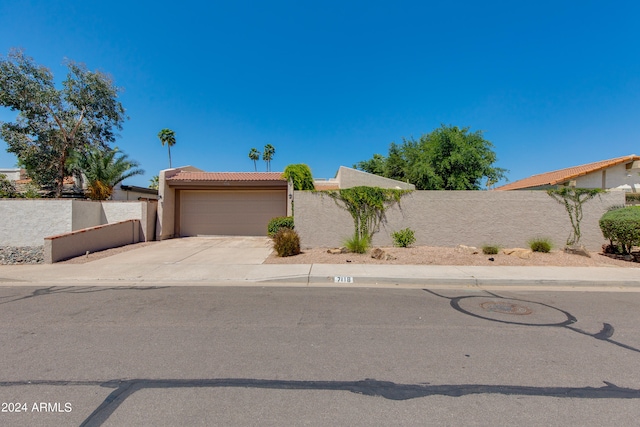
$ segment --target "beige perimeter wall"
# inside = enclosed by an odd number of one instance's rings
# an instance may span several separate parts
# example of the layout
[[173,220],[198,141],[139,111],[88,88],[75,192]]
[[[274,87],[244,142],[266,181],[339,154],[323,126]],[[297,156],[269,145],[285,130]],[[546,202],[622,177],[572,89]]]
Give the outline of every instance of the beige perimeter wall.
[[[526,247],[529,239],[536,237],[550,237],[556,247],[563,247],[572,228],[565,208],[552,199],[543,191],[514,191],[504,192],[482,191],[415,191],[404,196],[399,207],[394,207],[387,212],[387,222],[373,238],[373,245],[388,246],[392,245],[391,233],[408,227],[414,230],[418,245],[454,247],[460,244],[478,247],[487,244],[496,244],[506,247]],[[337,247],[342,245],[345,239],[353,234],[354,227],[351,215],[337,206],[333,199],[319,193],[296,191],[295,196],[295,227],[300,236],[302,247]],[[584,216],[581,223],[582,237],[581,243],[591,250],[598,250],[605,241],[597,223],[608,206],[625,204],[624,192],[611,191],[584,204]]]

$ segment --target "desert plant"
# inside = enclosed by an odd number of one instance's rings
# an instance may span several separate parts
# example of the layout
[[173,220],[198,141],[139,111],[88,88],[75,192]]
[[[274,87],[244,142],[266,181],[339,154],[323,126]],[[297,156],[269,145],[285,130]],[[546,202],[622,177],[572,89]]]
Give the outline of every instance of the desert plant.
[[294,229],[294,221],[293,217],[290,216],[286,217],[275,217],[270,220],[268,224],[267,231],[269,237],[273,237],[281,228],[285,228]]
[[599,224],[604,237],[610,240],[611,246],[620,246],[624,254],[629,254],[634,246],[640,246],[640,206],[632,206],[627,208],[606,212],[599,221]]
[[273,246],[279,257],[286,257],[296,255],[300,253],[300,238],[296,231],[289,228],[280,228],[273,237]]
[[392,233],[392,237],[394,241],[394,246],[401,247],[407,247],[411,245],[416,241],[413,229],[406,228]]
[[593,189],[583,188],[564,187],[559,189],[551,189],[547,190],[547,194],[559,203],[564,206],[569,216],[572,228],[566,243],[569,246],[578,246],[581,236],[580,224],[583,216],[583,204],[600,194],[604,191],[597,188]]
[[380,224],[386,220],[386,210],[391,207],[397,204],[399,205],[401,197],[409,192],[408,190],[390,189],[376,187],[360,186],[332,191],[320,192],[320,194],[325,194],[332,198],[337,205],[350,213],[354,222],[354,240],[359,242],[366,238],[366,242],[370,242],[373,236],[379,229]]
[[350,252],[364,254],[362,253],[366,253],[370,246],[370,239],[367,235],[361,236],[356,233],[351,237],[345,240],[344,245]]
[[534,252],[548,253],[552,250],[553,245],[550,239],[546,238],[535,238],[528,241],[528,245],[530,249]]
[[482,250],[483,254],[488,255],[493,255],[498,254],[500,250],[500,246],[491,244],[489,245],[484,245],[482,246]]

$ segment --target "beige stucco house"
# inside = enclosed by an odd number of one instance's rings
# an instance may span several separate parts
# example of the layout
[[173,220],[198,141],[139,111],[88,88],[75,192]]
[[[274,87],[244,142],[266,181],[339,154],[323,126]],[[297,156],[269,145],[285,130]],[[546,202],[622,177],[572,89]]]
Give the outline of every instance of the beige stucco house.
[[598,188],[606,190],[619,190],[636,193],[640,193],[640,156],[630,155],[567,168],[531,176],[496,188],[497,191],[516,190],[540,190],[565,186],[581,188]]
[[[207,235],[238,235],[259,236],[267,234],[267,225],[272,218],[280,216],[290,216],[293,212],[294,193],[292,184],[282,177],[282,172],[206,172],[192,166],[187,166],[160,171],[159,178],[158,222],[155,236],[159,240],[176,237]],[[416,189],[413,185],[381,177],[342,166],[333,180],[315,180],[316,190],[348,188],[363,185],[389,188]]]
[[268,222],[274,217],[291,215],[292,209],[293,187],[282,176],[282,172],[207,172],[191,166],[162,170],[159,175],[158,225],[156,229],[156,236],[158,240],[176,237],[207,235],[244,235],[255,236],[266,235]]

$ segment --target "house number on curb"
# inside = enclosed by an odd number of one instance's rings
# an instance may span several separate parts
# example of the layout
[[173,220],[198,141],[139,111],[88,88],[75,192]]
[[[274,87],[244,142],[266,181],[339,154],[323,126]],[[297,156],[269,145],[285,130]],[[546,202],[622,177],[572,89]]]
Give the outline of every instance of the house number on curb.
[[334,279],[334,283],[354,283],[353,277],[349,276],[335,276]]

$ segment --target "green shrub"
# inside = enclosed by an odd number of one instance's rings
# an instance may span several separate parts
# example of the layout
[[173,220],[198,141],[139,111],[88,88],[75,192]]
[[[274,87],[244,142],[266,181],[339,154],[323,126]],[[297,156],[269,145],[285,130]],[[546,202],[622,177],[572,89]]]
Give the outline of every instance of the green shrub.
[[600,218],[599,224],[602,232],[605,238],[609,239],[612,246],[618,245],[622,247],[623,254],[627,254],[631,252],[633,246],[640,246],[640,206],[633,206],[607,212]]
[[284,257],[296,255],[300,253],[300,238],[296,231],[289,228],[280,228],[273,237],[274,247],[279,257]]
[[407,247],[411,245],[416,242],[414,231],[409,228],[401,230],[392,233],[392,237],[394,241],[394,246],[401,247]]
[[488,255],[493,255],[498,254],[500,250],[500,246],[498,245],[484,245],[483,244],[482,249],[483,254]]
[[534,238],[536,239],[531,239],[528,243],[530,249],[534,252],[548,253],[552,250],[553,245],[550,239],[546,238]]
[[269,221],[268,226],[268,236],[273,237],[281,228],[285,228],[294,229],[294,221],[293,217],[274,217]]
[[366,253],[370,246],[370,238],[367,236],[359,236],[358,234],[354,234],[354,236],[348,239],[344,243],[344,245],[350,252],[364,254],[362,253]]

